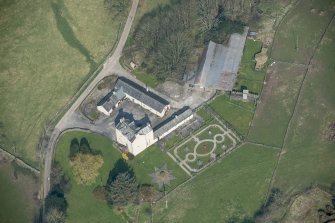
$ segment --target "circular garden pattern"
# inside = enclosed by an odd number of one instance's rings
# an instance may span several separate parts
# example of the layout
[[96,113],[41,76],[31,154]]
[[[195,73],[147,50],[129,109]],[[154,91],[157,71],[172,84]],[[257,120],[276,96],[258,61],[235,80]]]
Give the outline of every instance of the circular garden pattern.
[[214,142],[212,141],[202,141],[201,143],[197,145],[196,149],[196,153],[200,155],[205,155],[211,152],[215,147]]

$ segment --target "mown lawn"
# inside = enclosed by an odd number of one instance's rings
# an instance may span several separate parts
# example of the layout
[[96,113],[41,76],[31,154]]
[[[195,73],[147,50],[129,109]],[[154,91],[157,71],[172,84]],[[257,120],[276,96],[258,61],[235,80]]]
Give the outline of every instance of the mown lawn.
[[34,0],[20,1],[1,1],[0,26],[0,58],[0,92],[1,96],[0,103],[0,146],[18,154],[30,163],[36,163],[36,149],[43,125],[55,115],[69,100],[84,82],[90,72],[94,70],[112,48],[117,38],[121,18],[113,18],[104,7],[103,1],[94,2],[87,0],[64,1],[60,0],[52,1]]
[[[114,148],[111,141],[107,138],[96,134],[81,132],[70,132],[63,135],[60,139],[57,145],[56,156],[55,160],[59,162],[63,169],[65,174],[70,177],[72,185],[71,192],[66,197],[69,204],[68,211],[68,222],[110,222],[112,218],[114,222],[124,222],[121,216],[108,207],[106,203],[95,199],[92,193],[93,189],[98,185],[105,185],[107,181],[110,169],[112,170],[117,160],[121,159],[121,154],[118,149]],[[100,170],[100,174],[97,178],[95,183],[89,186],[83,186],[75,183],[68,157],[70,143],[73,138],[81,139],[83,136],[89,141],[90,145],[93,149],[101,151],[104,158],[104,164]],[[188,175],[175,163],[172,160],[168,155],[162,152],[154,145],[139,155],[133,160],[127,162],[133,169],[139,183],[144,184],[151,184],[151,177],[148,175],[153,172],[155,167],[160,167],[166,164],[168,169],[172,170],[172,174],[176,177],[167,188],[169,191],[187,179]]]
[[335,38],[335,22],[333,21],[321,44],[321,46],[317,52],[312,62],[312,66],[306,77],[301,93],[301,99],[298,104],[296,114],[288,131],[288,136],[284,146],[284,153],[280,161],[275,179],[275,186],[284,191],[287,196],[303,190],[310,185],[315,183],[327,186],[335,182],[335,164],[334,160],[335,154],[335,146],[334,142],[328,141],[327,136],[329,136],[329,125],[335,122],[335,92],[334,85],[335,81],[334,68]]
[[223,95],[219,96],[208,105],[226,121],[232,125],[232,127],[236,129],[240,134],[245,136],[247,134],[253,115],[253,111],[249,109],[255,106],[251,103],[241,102],[240,101],[230,100],[227,96]]
[[256,93],[260,94],[263,84],[264,77],[265,73],[264,71],[256,71],[255,68],[256,61],[255,60],[255,54],[259,53],[260,52],[262,47],[262,43],[259,41],[255,41],[248,39],[247,38],[242,58],[240,65],[239,74],[237,78],[236,87],[236,88],[240,90],[242,86],[243,87],[247,87],[248,90],[253,92]]
[[152,179],[149,174],[154,172],[155,167],[159,168],[166,164],[168,169],[172,170],[172,174],[176,179],[171,181],[169,186],[166,187],[166,190],[170,191],[171,190],[183,182],[188,179],[189,176],[165,153],[163,152],[154,144],[136,157],[134,160],[129,161],[129,163],[133,168],[137,177],[142,184],[151,184]]
[[163,200],[158,203],[154,209],[154,214],[155,222],[226,222],[237,222],[252,218],[255,212],[263,203],[266,195],[274,166],[276,161],[278,150],[246,144],[228,156],[220,163],[216,164],[194,178],[168,195],[168,209],[165,209],[165,204]]
[[[70,193],[65,197],[68,203],[67,218],[67,222],[110,222],[112,218],[114,222],[124,222],[121,216],[108,207],[106,203],[95,199],[92,193],[93,189],[98,185],[104,185],[107,181],[109,175],[109,171],[113,168],[116,161],[121,158],[121,154],[117,149],[113,148],[112,143],[109,139],[99,135],[81,132],[70,132],[63,135],[58,142],[56,149],[56,155],[55,160],[59,162],[66,175],[70,177],[72,188]],[[73,138],[81,139],[83,136],[89,141],[91,147],[102,152],[104,163],[100,171],[100,173],[95,183],[89,186],[83,186],[79,185],[74,181],[72,172],[68,157],[70,143]]]
[[273,146],[282,146],[286,130],[295,105],[298,94],[298,92],[306,67],[301,65],[296,65],[284,63],[277,63],[270,69],[274,69],[268,74],[266,83],[256,111],[248,137],[248,140]]
[[273,59],[283,61],[307,64],[309,59],[312,55],[317,43],[321,36],[326,26],[329,22],[334,12],[332,8],[334,1],[330,0],[317,1],[307,0],[303,0],[298,2],[297,6],[286,16],[285,21],[283,21],[277,31],[276,37],[274,41],[272,56]]

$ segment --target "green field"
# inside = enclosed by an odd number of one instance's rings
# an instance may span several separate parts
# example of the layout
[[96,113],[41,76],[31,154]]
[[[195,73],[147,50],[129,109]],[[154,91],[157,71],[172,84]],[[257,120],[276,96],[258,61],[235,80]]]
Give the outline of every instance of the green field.
[[312,62],[313,65],[307,74],[301,93],[301,98],[297,106],[295,115],[288,131],[288,136],[284,146],[284,153],[280,161],[274,185],[282,190],[289,195],[299,191],[303,190],[310,185],[315,183],[327,186],[335,182],[335,164],[334,160],[335,154],[335,143],[327,140],[327,130],[330,124],[335,122],[335,92],[334,85],[335,81],[334,68],[335,36],[335,22],[333,21],[322,41],[321,45]]
[[255,60],[255,54],[259,53],[260,52],[262,47],[262,43],[260,41],[256,41],[248,39],[247,38],[245,45],[242,58],[240,65],[239,72],[239,74],[237,78],[236,87],[239,91],[243,87],[247,87],[247,89],[255,93],[260,93],[263,85],[263,83],[265,72],[263,71],[256,71],[255,68],[256,61]]
[[286,17],[277,30],[276,37],[274,41],[272,56],[273,59],[281,61],[299,63],[307,64],[315,48],[317,43],[321,36],[324,29],[330,20],[334,13],[333,6],[334,1],[330,0],[315,1],[313,0],[301,0],[295,7]]
[[223,95],[216,98],[211,102],[210,102],[209,106],[234,128],[238,132],[242,135],[246,135],[248,131],[253,115],[253,110],[254,106],[252,103],[248,103],[234,100],[230,100],[227,96]]
[[34,0],[20,1],[15,0],[11,1],[1,1],[0,6],[0,54],[1,58],[0,65],[0,92],[1,96],[0,103],[1,110],[0,117],[0,146],[18,154],[30,163],[36,163],[36,151],[39,138],[44,124],[53,117],[72,97],[90,74],[104,58],[116,42],[121,18],[113,18],[104,7],[103,0],[96,1],[82,0],[67,1],[57,0],[52,1]]
[[[125,222],[120,215],[115,213],[112,209],[108,207],[106,203],[95,199],[92,193],[93,189],[98,185],[105,185],[107,181],[110,169],[112,170],[117,160],[121,158],[121,154],[118,149],[113,148],[111,141],[105,137],[95,134],[80,132],[70,132],[62,136],[57,144],[56,159],[60,164],[63,169],[65,174],[71,178],[72,188],[70,193],[65,196],[69,204],[67,222],[110,222],[111,218],[115,222]],[[69,147],[71,140],[76,137],[79,141],[81,137],[86,137],[90,143],[91,147],[102,152],[104,159],[104,164],[100,170],[100,174],[95,183],[89,186],[85,186],[79,185],[74,182],[72,173],[68,157],[69,151]],[[186,173],[176,164],[172,160],[168,155],[162,152],[157,147],[152,146],[138,156],[133,160],[128,162],[134,171],[138,181],[143,184],[151,184],[150,173],[154,172],[154,167],[160,167],[167,163],[168,169],[172,170],[172,174],[177,178],[172,181],[170,187],[167,187],[167,190],[171,190],[176,186],[187,179]]]
[[[0,165],[0,195],[1,199],[0,210],[0,222],[9,223],[19,223],[34,222],[38,209],[38,202],[34,198],[34,193],[37,193],[38,187],[38,181],[26,172],[27,170],[19,168],[8,161],[1,160]],[[14,173],[16,173],[16,178]]]
[[275,164],[278,150],[246,144],[228,156],[220,163],[216,164],[194,178],[168,195],[168,209],[165,209],[165,204],[163,200],[156,205],[154,212],[155,222],[230,222],[238,222],[244,219],[248,219],[252,218],[254,213],[261,205],[264,201],[269,184],[272,172]]
[[301,84],[306,67],[301,65],[288,64],[284,63],[278,63],[268,69],[274,69],[268,73],[265,86],[256,111],[248,137],[248,140],[273,146],[282,146],[288,123],[292,114],[295,104],[299,88]]

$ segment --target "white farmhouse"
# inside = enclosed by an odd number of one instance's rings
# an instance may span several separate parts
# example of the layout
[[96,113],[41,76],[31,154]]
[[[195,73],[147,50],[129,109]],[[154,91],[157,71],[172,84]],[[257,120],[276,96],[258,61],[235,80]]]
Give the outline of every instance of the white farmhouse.
[[134,121],[130,122],[129,120],[120,119],[122,120],[116,125],[116,138],[118,143],[122,145],[126,146],[129,152],[136,156],[138,154],[154,143],[163,138],[193,118],[192,110],[188,108],[184,108],[161,123],[157,125],[153,130],[149,123],[141,127],[136,125]]
[[154,139],[153,129],[151,128],[150,124],[145,125],[144,127],[137,127],[134,121],[130,122],[127,120],[121,119],[120,123],[116,126],[116,136],[117,142],[127,147],[128,151],[134,155],[136,156],[138,154],[157,141],[157,139]]

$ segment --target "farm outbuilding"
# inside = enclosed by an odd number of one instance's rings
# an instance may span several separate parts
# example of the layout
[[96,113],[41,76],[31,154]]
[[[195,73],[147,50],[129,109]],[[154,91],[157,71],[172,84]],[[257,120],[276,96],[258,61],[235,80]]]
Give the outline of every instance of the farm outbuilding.
[[195,85],[204,88],[214,89],[226,91],[230,91],[233,89],[236,79],[240,63],[242,56],[248,29],[249,28],[245,28],[244,34],[233,33],[230,38],[228,45],[217,44],[211,41],[210,41],[205,55],[199,67],[198,73],[195,79]]

